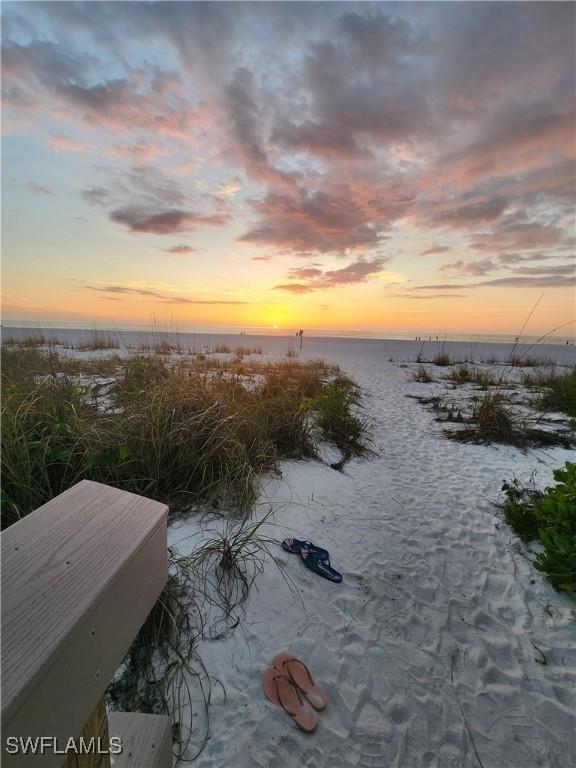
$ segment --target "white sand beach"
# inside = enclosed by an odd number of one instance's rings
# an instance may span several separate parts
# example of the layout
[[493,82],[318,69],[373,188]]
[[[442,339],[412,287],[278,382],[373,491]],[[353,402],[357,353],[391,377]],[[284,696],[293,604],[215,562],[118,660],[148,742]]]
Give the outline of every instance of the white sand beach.
[[[371,452],[347,462],[342,473],[329,467],[339,456],[336,448],[323,446],[320,460],[282,461],[279,475],[263,477],[254,519],[267,518],[260,533],[275,540],[243,606],[237,610],[238,626],[225,640],[201,641],[198,652],[213,682],[209,707],[209,737],[195,764],[202,768],[277,768],[300,765],[321,768],[570,768],[576,763],[575,712],[576,652],[576,602],[558,591],[532,565],[530,551],[511,530],[498,509],[503,481],[515,478],[543,488],[551,483],[553,471],[575,456],[564,448],[518,448],[506,445],[462,443],[447,438],[436,414],[414,396],[451,395],[450,368],[424,362],[434,382],[415,382],[418,352],[428,362],[443,348],[454,361],[472,360],[476,367],[514,383],[529,369],[502,366],[514,350],[510,344],[410,341],[306,338],[301,352],[295,338],[180,335],[179,343],[209,352],[219,344],[246,344],[261,350],[258,360],[285,360],[288,350],[300,360],[321,358],[339,365],[361,388],[363,413],[372,421]],[[284,711],[264,698],[262,675],[277,654],[287,649],[305,662],[330,697],[314,734],[303,734]],[[231,523],[203,509],[203,514],[178,518],[169,526],[169,547],[188,554],[211,532]],[[330,583],[308,570],[297,555],[284,552],[279,543],[291,535],[329,549],[333,566],[343,574],[342,584]],[[565,366],[574,365],[574,345],[540,344],[533,349],[520,345],[515,354]],[[71,348],[90,332],[57,332],[67,346],[56,347],[63,356],[99,357],[105,353]],[[202,744],[206,727],[203,703],[199,695],[192,722],[193,750]],[[530,392],[517,385],[507,391],[507,399],[523,410]],[[550,428],[567,417],[548,413],[539,426]],[[128,331],[114,355],[134,354],[123,343],[136,340]],[[466,385],[453,392],[455,398],[470,396],[474,390]],[[28,330],[11,329],[4,334],[22,338]]]
[[[561,448],[523,451],[509,446],[463,444],[446,439],[433,414],[409,395],[442,388],[412,381],[415,355],[416,342],[311,340],[301,353],[304,358],[324,357],[341,365],[362,387],[366,412],[374,419],[374,453],[350,461],[341,473],[318,461],[283,462],[281,479],[266,479],[256,514],[262,516],[273,508],[273,525],[267,525],[266,536],[307,538],[330,550],[332,563],[344,576],[342,584],[332,584],[307,570],[297,556],[276,548],[250,595],[241,627],[228,640],[202,643],[200,652],[209,672],[224,684],[226,701],[216,688],[210,711],[210,739],[196,764],[202,768],[299,766],[382,768],[569,768],[576,763],[574,692],[576,661],[576,606],[573,599],[556,591],[526,558],[526,550],[498,513],[502,482],[515,476],[526,482],[534,470],[537,487],[549,485],[554,470],[574,455]],[[264,699],[261,676],[276,654],[288,649],[306,662],[331,699],[314,734],[302,734],[284,711]],[[505,358],[511,350],[501,345],[450,344],[452,355]],[[185,551],[198,527],[194,520],[175,523],[170,530],[171,543]],[[539,347],[536,354],[573,363],[574,347]]]
[[[576,2],[393,2],[389,0],[278,2],[59,1],[2,3],[3,223],[1,515],[8,566],[2,592],[12,685],[0,711],[7,768],[27,762],[27,742],[9,743],[9,737],[72,738],[70,750],[39,754],[38,765],[97,763],[102,768],[576,768],[576,131]],[[295,675],[273,676],[273,659],[287,651],[305,664],[323,690],[303,698]],[[105,736],[121,742],[123,754],[99,757]],[[287,537],[307,543],[295,551],[281,545]],[[80,729],[88,738],[88,749],[74,749]],[[57,700],[68,706],[56,719]]]

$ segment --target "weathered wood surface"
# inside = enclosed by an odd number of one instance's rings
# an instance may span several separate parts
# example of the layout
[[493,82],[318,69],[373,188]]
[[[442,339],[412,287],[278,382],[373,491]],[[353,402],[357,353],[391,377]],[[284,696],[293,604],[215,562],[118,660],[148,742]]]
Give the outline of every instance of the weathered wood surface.
[[[4,740],[9,736],[52,736],[65,743],[70,736],[78,737],[163,587],[167,578],[166,505],[91,481],[83,481],[4,531],[1,536],[2,564],[2,727]],[[62,766],[62,756],[49,754],[34,759],[33,765]],[[3,765],[30,765],[30,759],[4,754]]]
[[172,768],[172,729],[171,720],[168,716],[118,712],[109,712],[109,728],[111,736],[119,736],[122,740],[122,753],[111,757],[112,768]]
[[109,731],[107,711],[105,697],[103,696],[83,728],[81,735],[88,743],[93,739],[97,740],[97,744],[101,745],[102,749],[98,748],[90,753],[84,754],[77,754],[73,752],[69,754],[64,763],[63,768],[111,768],[110,756],[107,750],[109,749]]

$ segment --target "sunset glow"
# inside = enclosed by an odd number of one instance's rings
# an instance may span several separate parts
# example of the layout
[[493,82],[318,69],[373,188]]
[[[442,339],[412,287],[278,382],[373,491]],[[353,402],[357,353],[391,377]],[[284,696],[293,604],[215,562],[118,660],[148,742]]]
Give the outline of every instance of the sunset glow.
[[575,275],[575,6],[570,3],[80,3],[3,3],[3,322],[125,324],[158,322],[190,327],[391,331],[443,333],[515,333],[543,293],[529,330],[537,334],[573,320]]

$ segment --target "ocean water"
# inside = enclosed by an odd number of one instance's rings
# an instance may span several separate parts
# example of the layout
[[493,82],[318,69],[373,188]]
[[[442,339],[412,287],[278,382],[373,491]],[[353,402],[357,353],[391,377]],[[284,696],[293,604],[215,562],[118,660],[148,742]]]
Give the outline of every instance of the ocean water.
[[[257,337],[295,337],[299,329],[277,328],[266,326],[256,326],[248,328],[237,326],[207,326],[167,322],[120,324],[112,322],[82,322],[77,320],[72,322],[58,321],[36,321],[1,324],[4,337],[12,335],[14,331],[29,333],[34,330],[43,331],[46,336],[48,332],[54,335],[58,332],[85,332],[112,331],[119,334],[128,334],[134,332],[140,334],[152,334],[156,338],[159,334],[216,337],[246,336]],[[453,333],[434,331],[422,332],[379,329],[361,330],[304,328],[305,338],[343,338],[358,339],[450,341],[501,343],[514,343],[518,334],[474,333],[463,332]],[[544,341],[548,344],[576,344],[576,320],[575,323],[546,335]],[[541,342],[543,334],[522,334],[522,342],[529,344]]]
[[565,337],[552,337],[541,340],[537,337],[527,336],[517,342],[514,336],[494,335],[465,335],[449,334],[429,336],[391,333],[387,336],[351,335],[331,335],[305,331],[300,354],[300,339],[294,334],[278,329],[273,333],[188,331],[177,329],[153,329],[149,327],[111,328],[31,327],[2,326],[2,340],[6,341],[12,338],[17,341],[29,336],[41,337],[53,343],[59,342],[71,349],[103,337],[111,337],[120,348],[116,352],[123,353],[137,351],[139,347],[166,342],[186,353],[213,352],[218,345],[226,345],[233,351],[240,346],[261,349],[264,355],[282,356],[294,352],[307,359],[318,357],[333,359],[349,356],[353,358],[358,352],[384,360],[392,359],[397,362],[414,362],[419,354],[426,360],[431,360],[438,351],[447,351],[454,360],[480,362],[492,359],[505,363],[511,356],[535,358],[572,366],[576,361],[576,346],[573,339]]

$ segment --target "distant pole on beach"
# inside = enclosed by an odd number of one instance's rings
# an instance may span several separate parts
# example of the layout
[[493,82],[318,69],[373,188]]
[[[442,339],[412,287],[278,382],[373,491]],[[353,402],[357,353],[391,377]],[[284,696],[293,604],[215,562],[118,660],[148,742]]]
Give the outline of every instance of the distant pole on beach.
[[304,331],[303,330],[299,330],[296,335],[299,336],[300,340],[300,349],[302,349],[303,343],[303,335]]

